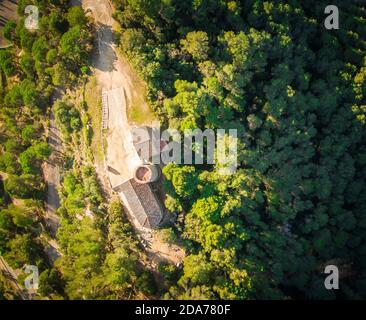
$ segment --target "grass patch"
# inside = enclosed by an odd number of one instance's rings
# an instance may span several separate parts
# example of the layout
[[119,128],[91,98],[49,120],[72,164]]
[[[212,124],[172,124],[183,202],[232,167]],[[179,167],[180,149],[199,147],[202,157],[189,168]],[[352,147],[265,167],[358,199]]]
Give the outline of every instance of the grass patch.
[[135,91],[133,92],[133,96],[131,100],[127,99],[127,117],[129,124],[134,125],[141,126],[145,125],[150,126],[155,122],[157,122],[157,118],[151,108],[148,104],[145,99],[146,95],[146,89],[144,83],[135,76],[130,78],[133,79]]
[[85,90],[85,100],[87,104],[87,111],[90,118],[92,129],[92,135],[91,148],[93,151],[95,160],[98,164],[102,164],[104,160],[104,151],[103,146],[104,144],[102,130],[102,115],[101,92],[101,88],[98,87],[97,81],[95,75],[89,79],[86,85]]
[[147,86],[145,82],[141,80],[136,71],[132,67],[128,60],[123,54],[120,49],[118,51],[124,65],[124,70],[127,74],[133,85],[129,87],[130,92],[127,96],[127,119],[130,125],[142,126],[143,125],[151,126],[158,121],[153,111],[147,102],[146,98],[147,94]]
[[154,122],[156,121],[155,115],[151,109],[145,102],[139,103],[135,101],[132,102],[132,103],[128,105],[127,112],[127,117],[130,124],[134,124],[138,126],[146,125],[150,125]]

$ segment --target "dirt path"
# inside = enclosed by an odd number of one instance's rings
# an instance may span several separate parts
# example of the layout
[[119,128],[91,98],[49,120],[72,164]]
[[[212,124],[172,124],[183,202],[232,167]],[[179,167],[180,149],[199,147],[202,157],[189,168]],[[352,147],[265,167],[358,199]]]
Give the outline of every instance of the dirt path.
[[60,183],[60,176],[58,164],[60,154],[62,150],[62,145],[61,134],[55,123],[54,115],[51,113],[50,120],[50,124],[46,134],[48,138],[48,142],[52,149],[52,153],[48,161],[43,164],[43,170],[44,178],[46,182],[47,191],[46,210],[46,214],[45,218],[46,220],[47,226],[53,237],[55,237],[57,230],[59,226],[59,218],[55,212],[59,208],[60,204],[57,189]]
[[43,248],[49,260],[49,262],[54,263],[61,254],[57,242],[56,237],[57,231],[60,225],[60,219],[56,212],[56,210],[60,207],[60,203],[57,188],[60,184],[60,177],[59,166],[60,156],[62,149],[62,141],[60,136],[60,132],[55,124],[54,115],[51,113],[49,128],[47,130],[48,143],[52,148],[52,153],[49,159],[45,162],[44,162],[42,167],[45,183],[46,181],[47,197],[45,202],[46,210],[44,218],[47,230],[52,238],[47,238],[41,235],[41,239],[48,244]]
[[[116,21],[112,18],[113,9],[109,0],[83,0],[81,1],[73,0],[72,4],[82,4],[84,10],[90,13],[96,24],[96,37],[98,53],[93,59],[93,65],[97,78],[98,84],[105,90],[109,90],[118,89],[125,92],[124,93],[128,102],[137,101],[144,107],[148,108],[147,104],[144,100],[144,88],[141,87],[140,81],[134,71],[128,63],[125,58],[118,53],[118,48],[114,40],[114,34],[113,29],[116,25]],[[122,99],[118,102],[122,105]]]
[[[45,244],[44,251],[47,256],[50,263],[54,263],[59,256],[62,256],[56,239],[57,231],[60,225],[60,217],[55,213],[60,206],[60,201],[57,188],[60,184],[60,167],[63,159],[62,155],[63,147],[63,143],[60,131],[56,124],[54,115],[52,109],[51,111],[49,121],[49,125],[46,129],[46,134],[48,143],[52,150],[51,155],[48,160],[43,163],[42,167],[44,179],[46,184],[47,196],[45,203],[46,211],[44,218],[47,230],[52,238],[41,235],[41,239]],[[53,103],[62,97],[61,92],[57,88],[53,95],[52,102]]]
[[138,80],[132,69],[124,58],[119,55],[117,46],[114,40],[114,35],[113,28],[117,24],[112,17],[113,9],[108,0],[85,0],[81,1],[73,0],[72,4],[81,4],[88,15],[92,17],[95,23],[96,35],[96,51],[92,58],[92,65],[94,74],[97,84],[96,89],[102,97],[102,91],[107,98],[108,102],[109,115],[107,120],[108,128],[105,136],[106,140],[105,153],[105,161],[104,166],[97,165],[97,171],[99,179],[103,182],[106,175],[112,188],[119,185],[133,177],[133,170],[139,162],[139,159],[132,143],[132,138],[130,132],[130,127],[127,120],[127,110],[128,104],[132,101],[139,100],[141,104],[147,105],[143,98],[143,90],[137,86]]

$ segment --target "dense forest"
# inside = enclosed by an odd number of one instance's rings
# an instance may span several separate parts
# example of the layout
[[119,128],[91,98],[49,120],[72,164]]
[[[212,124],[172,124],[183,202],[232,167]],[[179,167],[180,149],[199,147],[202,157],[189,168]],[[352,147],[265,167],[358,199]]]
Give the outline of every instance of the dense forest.
[[[258,0],[236,1],[213,0],[173,1],[114,0],[118,10],[115,15],[122,28],[120,39],[121,48],[149,86],[149,100],[165,126],[183,131],[192,128],[236,128],[239,132],[239,164],[237,172],[230,176],[219,175],[216,166],[180,166],[170,163],[165,169],[167,198],[166,205],[171,212],[181,214],[185,217],[176,226],[176,231],[184,240],[188,253],[180,279],[167,291],[166,298],[239,299],[268,298],[273,299],[302,298],[321,299],[366,297],[366,181],[365,108],[366,96],[366,7],[357,1],[332,1],[339,9],[340,29],[327,31],[324,26],[326,1],[262,1]],[[324,289],[324,267],[328,264],[336,264],[340,271],[340,291]]]
[[[238,169],[233,175],[219,175],[220,166],[168,164],[164,169],[165,206],[175,221],[165,233],[166,240],[179,242],[187,253],[182,267],[161,263],[154,277],[147,267],[147,259],[119,201],[106,199],[97,180],[90,143],[90,115],[85,101],[74,102],[69,92],[82,89],[90,73],[90,55],[93,49],[93,23],[80,6],[70,6],[68,0],[19,0],[18,22],[7,22],[3,34],[14,46],[0,50],[0,253],[13,269],[21,270],[25,264],[37,265],[40,271],[40,284],[37,299],[58,299],[352,299],[366,298],[366,6],[359,1],[332,1],[339,9],[339,30],[328,30],[324,27],[326,0],[314,0],[244,0],[112,0],[116,10],[114,16],[120,27],[115,33],[120,49],[147,85],[149,102],[164,128],[178,129],[238,129]],[[50,236],[45,225],[45,183],[41,165],[53,152],[47,142],[47,131],[51,109],[63,136],[62,180],[59,190],[61,205],[57,213],[60,218],[57,240],[62,256],[53,264],[44,251]],[[338,265],[340,273],[340,290],[326,290],[324,286],[324,267],[331,264]],[[24,7],[35,4],[40,10],[39,30],[31,32],[24,27]],[[19,299],[4,275],[0,273],[0,299]]]
[[[87,22],[83,11],[80,7],[68,8],[68,1],[29,1],[23,0],[18,3],[18,22],[10,21],[4,26],[4,35],[14,46],[0,51],[0,171],[2,178],[0,182],[0,252],[11,267],[23,271],[19,279],[23,279],[27,276],[23,269],[26,264],[38,266],[40,276],[40,297],[50,297],[57,299],[64,297],[63,282],[59,271],[55,269],[45,253],[46,239],[50,237],[46,228],[44,202],[46,193],[41,164],[51,155],[51,149],[46,139],[46,129],[48,125],[48,117],[53,100],[66,89],[77,85],[79,76],[88,70],[87,59],[91,46],[91,34],[85,26]],[[25,7],[30,4],[38,5],[40,15],[39,28],[36,32],[25,28],[24,17]],[[19,298],[11,289],[5,278],[1,274],[0,296],[8,299]]]

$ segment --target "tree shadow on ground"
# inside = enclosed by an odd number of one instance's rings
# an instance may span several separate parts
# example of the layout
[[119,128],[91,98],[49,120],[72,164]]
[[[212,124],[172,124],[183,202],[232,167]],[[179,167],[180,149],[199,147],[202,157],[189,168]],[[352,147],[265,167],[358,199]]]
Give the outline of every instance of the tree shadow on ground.
[[92,62],[92,67],[104,72],[111,72],[115,69],[114,64],[117,60],[117,56],[115,51],[113,47],[116,44],[115,39],[115,35],[111,27],[101,24],[96,25],[97,35],[95,41],[95,45],[96,55]]

